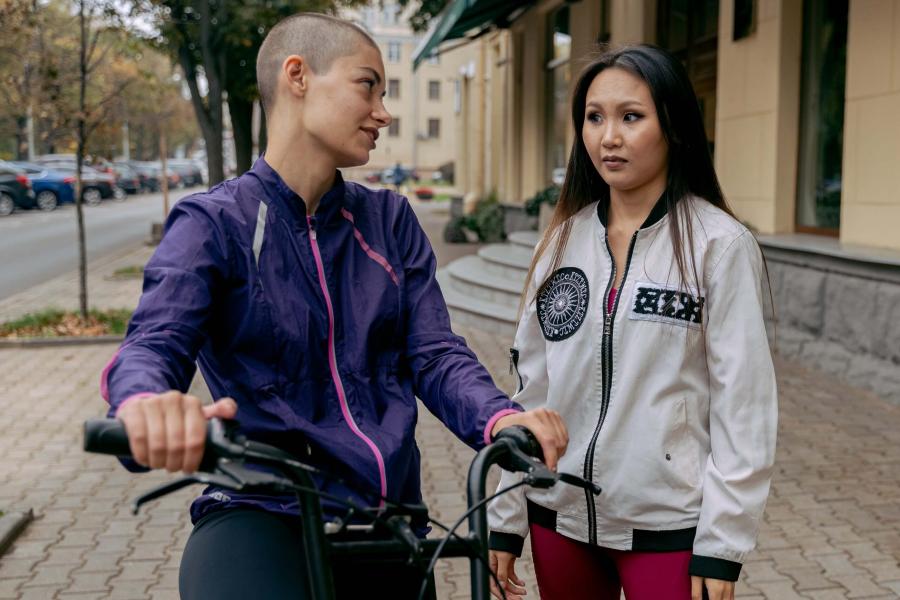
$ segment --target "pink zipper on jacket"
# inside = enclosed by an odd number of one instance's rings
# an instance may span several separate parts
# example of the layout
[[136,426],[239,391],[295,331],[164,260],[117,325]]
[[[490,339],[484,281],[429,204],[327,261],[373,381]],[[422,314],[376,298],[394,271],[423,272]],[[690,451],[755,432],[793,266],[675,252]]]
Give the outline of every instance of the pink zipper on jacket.
[[[311,217],[307,215],[307,220],[311,246],[316,263],[320,286],[325,298],[329,320],[328,338],[329,356],[329,365],[343,415],[351,429],[359,438],[363,440],[372,451],[375,456],[379,470],[382,497],[386,496],[387,492],[385,463],[381,452],[372,440],[363,433],[351,415],[342,382],[338,371],[334,335],[335,323],[333,307],[327,287],[322,260],[318,245],[316,232],[313,227]],[[384,501],[380,500],[379,507],[383,506]]]

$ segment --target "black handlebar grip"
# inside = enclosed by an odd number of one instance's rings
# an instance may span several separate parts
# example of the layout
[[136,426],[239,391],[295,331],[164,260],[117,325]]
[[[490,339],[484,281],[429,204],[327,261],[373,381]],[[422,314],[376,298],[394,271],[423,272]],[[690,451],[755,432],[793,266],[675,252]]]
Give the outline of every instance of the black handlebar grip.
[[127,458],[132,456],[124,423],[117,419],[91,419],[84,422],[84,450],[88,452],[112,455],[118,457]]
[[503,428],[495,437],[495,442],[504,439],[508,439],[520,450],[526,454],[542,461],[544,460],[543,451],[537,439],[531,431],[525,427],[520,425]]

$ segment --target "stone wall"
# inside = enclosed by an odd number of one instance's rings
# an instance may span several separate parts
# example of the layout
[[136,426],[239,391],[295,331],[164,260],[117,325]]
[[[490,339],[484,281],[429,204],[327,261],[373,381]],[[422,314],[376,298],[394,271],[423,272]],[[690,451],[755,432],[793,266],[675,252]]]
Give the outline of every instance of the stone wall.
[[817,369],[839,377],[853,385],[868,388],[894,403],[900,405],[900,266],[868,263],[806,252],[770,247],[763,244],[768,266],[774,299],[777,339],[776,350],[782,355],[800,360]]

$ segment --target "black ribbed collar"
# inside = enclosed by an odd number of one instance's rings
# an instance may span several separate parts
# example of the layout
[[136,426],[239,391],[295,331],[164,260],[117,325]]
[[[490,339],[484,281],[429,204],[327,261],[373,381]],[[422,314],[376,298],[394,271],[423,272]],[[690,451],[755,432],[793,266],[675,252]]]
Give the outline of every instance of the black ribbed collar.
[[[665,190],[655,204],[652,210],[639,229],[645,229],[654,225],[662,219],[667,213],[667,204],[666,200],[667,194],[667,190]],[[597,215],[602,225],[606,228],[608,224],[608,218],[609,202],[599,201],[597,207]]]

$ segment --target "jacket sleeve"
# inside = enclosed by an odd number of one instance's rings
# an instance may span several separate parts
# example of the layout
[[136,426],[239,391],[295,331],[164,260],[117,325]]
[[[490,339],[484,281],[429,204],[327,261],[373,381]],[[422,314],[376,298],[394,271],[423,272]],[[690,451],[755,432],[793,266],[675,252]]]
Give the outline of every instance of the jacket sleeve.
[[175,205],[167,220],[165,234],[159,246],[145,268],[143,290],[138,306],[130,321],[126,338],[101,375],[101,393],[109,404],[109,416],[113,417],[124,401],[143,395],[159,393],[173,389],[187,391],[195,372],[195,359],[206,338],[206,330],[213,300],[225,276],[226,255],[224,241],[217,226],[199,203],[186,198]]
[[[548,382],[545,346],[546,342],[540,329],[536,312],[536,303],[530,301],[536,291],[535,276],[529,285],[527,297],[529,301],[524,308],[518,326],[514,344],[514,348],[519,352],[517,371],[520,382],[520,389],[512,398],[528,411],[547,404]],[[526,487],[522,486],[500,496],[489,504],[488,517],[490,532],[490,549],[509,552],[520,557],[528,529],[526,494]],[[502,470],[498,491],[516,483],[521,480],[522,474],[515,474]]]
[[706,306],[708,310],[706,329],[707,357],[710,386],[709,424],[711,452],[706,464],[701,509],[690,568],[691,575],[736,581],[745,558],[755,545],[772,478],[777,428],[777,397],[775,373],[765,328],[761,252],[751,233],[745,232],[732,242],[713,267],[707,283]]
[[403,198],[397,228],[397,238],[403,259],[405,286],[405,303],[406,338],[405,357],[411,369],[416,394],[431,412],[447,426],[455,435],[472,448],[479,449],[489,443],[490,432],[497,419],[509,413],[521,411],[521,407],[511,401],[494,383],[489,373],[463,339],[452,332],[447,307],[436,278],[436,260],[429,241],[407,201]]

